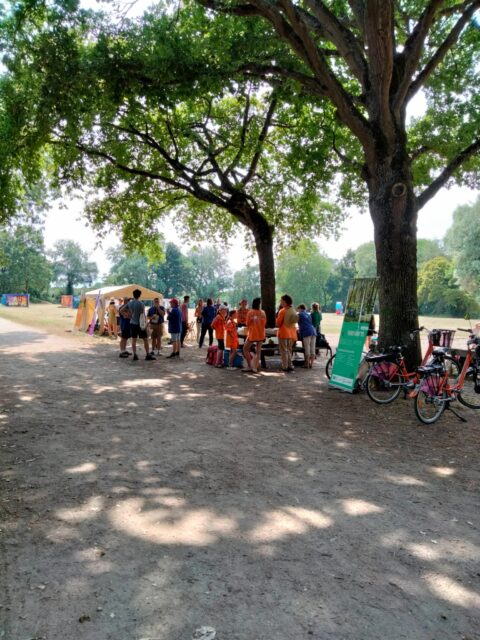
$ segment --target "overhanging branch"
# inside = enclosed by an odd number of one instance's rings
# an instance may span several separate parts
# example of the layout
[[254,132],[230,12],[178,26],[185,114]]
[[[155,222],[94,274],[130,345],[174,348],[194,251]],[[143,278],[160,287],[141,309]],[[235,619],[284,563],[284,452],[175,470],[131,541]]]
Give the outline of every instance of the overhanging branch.
[[440,174],[423,192],[418,198],[418,203],[420,209],[441,189],[452,176],[456,170],[460,168],[463,164],[475,155],[480,152],[480,137],[468,147],[459,153],[444,169]]

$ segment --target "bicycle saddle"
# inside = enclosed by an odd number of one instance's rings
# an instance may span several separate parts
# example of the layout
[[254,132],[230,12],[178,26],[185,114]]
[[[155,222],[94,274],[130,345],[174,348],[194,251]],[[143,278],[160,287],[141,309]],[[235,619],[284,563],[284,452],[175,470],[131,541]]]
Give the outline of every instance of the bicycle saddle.
[[444,369],[442,364],[438,363],[432,363],[432,364],[425,366],[418,367],[416,370],[418,374],[425,375],[441,373]]
[[365,361],[367,362],[374,363],[378,363],[386,361],[389,362],[395,362],[396,360],[396,353],[390,352],[389,353],[385,353],[376,355],[366,355],[365,357]]
[[441,347],[433,349],[432,354],[434,356],[444,356],[447,354],[448,350],[448,349],[444,347]]

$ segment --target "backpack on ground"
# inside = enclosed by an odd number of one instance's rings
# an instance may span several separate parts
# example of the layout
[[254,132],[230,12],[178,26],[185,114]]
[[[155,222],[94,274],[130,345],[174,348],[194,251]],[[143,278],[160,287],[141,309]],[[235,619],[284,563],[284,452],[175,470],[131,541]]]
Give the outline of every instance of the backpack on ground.
[[206,359],[206,364],[211,365],[213,366],[216,362],[218,348],[217,345],[213,345],[208,347],[208,349]]
[[[239,368],[243,368],[243,354],[242,350],[238,349],[236,354],[234,360],[233,366]],[[224,359],[223,363],[225,367],[229,365],[229,359],[231,350],[227,348],[224,352]]]

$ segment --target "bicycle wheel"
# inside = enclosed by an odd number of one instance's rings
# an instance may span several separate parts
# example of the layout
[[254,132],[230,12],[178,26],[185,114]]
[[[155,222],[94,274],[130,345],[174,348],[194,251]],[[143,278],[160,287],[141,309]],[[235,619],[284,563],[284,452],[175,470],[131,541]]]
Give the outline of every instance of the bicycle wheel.
[[422,390],[420,390],[415,398],[414,408],[416,416],[423,424],[433,424],[439,419],[445,409],[446,405],[445,400],[447,396],[446,392],[443,391],[441,396],[433,396]]
[[480,409],[480,393],[476,392],[475,388],[479,389],[480,385],[480,373],[476,367],[468,371],[462,387],[457,396],[460,402],[467,407],[473,409]]
[[328,379],[331,379],[331,374],[333,366],[333,362],[336,354],[333,354],[326,364],[325,373]]
[[376,375],[373,369],[367,376],[365,382],[366,391],[370,399],[376,403],[381,404],[388,404],[394,401],[399,395],[402,388],[401,385],[404,381],[403,377],[397,373],[393,376],[391,380],[387,381]]

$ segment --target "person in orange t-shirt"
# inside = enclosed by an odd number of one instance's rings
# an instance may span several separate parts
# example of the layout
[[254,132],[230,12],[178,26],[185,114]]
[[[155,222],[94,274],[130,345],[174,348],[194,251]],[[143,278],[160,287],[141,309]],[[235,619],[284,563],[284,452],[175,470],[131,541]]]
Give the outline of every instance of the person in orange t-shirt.
[[[251,308],[247,315],[246,324],[248,333],[243,348],[243,354],[249,367],[243,371],[257,373],[260,365],[261,346],[265,339],[266,314],[261,308],[261,298],[255,298],[252,302]],[[255,352],[252,357],[251,349],[254,344]]]
[[217,359],[215,367],[219,368],[223,368],[223,356],[225,348],[225,323],[227,315],[228,309],[224,305],[220,305],[216,316],[212,322],[211,326],[215,331],[215,336],[217,340],[218,345],[217,354]]
[[234,309],[229,312],[225,327],[226,335],[226,341],[225,339],[226,348],[231,350],[230,351],[228,370],[235,370],[234,366],[234,362],[239,342],[238,338],[237,329],[236,316],[237,318],[237,310]]
[[292,360],[292,351],[297,339],[296,321],[297,315],[292,306],[293,302],[292,298],[287,293],[281,297],[280,304],[281,308],[277,316],[276,323],[278,330],[277,337],[278,335],[279,348],[282,364],[282,370],[286,372],[294,371]]
[[248,302],[245,298],[240,301],[240,305],[239,308],[237,312],[237,326],[239,327],[246,326],[246,319],[249,311],[248,306]]

